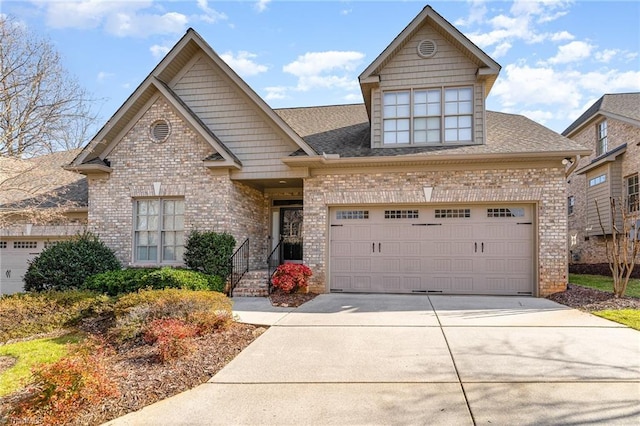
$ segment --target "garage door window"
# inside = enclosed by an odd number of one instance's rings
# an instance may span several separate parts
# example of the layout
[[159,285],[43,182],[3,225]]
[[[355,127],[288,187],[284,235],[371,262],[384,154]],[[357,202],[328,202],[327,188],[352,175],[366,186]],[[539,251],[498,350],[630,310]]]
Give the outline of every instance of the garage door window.
[[336,219],[341,220],[348,220],[369,219],[369,210],[337,210],[336,213]]
[[385,210],[384,215],[385,219],[419,219],[419,210]]
[[435,218],[471,218],[470,209],[435,209]]
[[5,241],[0,241],[0,249],[6,249],[7,247],[7,242]]
[[13,248],[16,249],[36,249],[37,247],[37,242],[35,241],[15,241],[13,244]]
[[156,264],[181,262],[184,250],[184,200],[170,199],[148,199],[146,200],[136,200],[135,205],[135,261],[141,263],[152,263]]
[[524,217],[525,213],[523,208],[488,208],[487,211],[487,217]]

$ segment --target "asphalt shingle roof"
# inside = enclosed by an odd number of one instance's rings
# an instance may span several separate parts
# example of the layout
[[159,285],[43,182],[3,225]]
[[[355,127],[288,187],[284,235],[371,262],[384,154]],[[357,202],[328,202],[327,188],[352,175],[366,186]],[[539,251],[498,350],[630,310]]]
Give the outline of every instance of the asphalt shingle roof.
[[[370,127],[364,104],[353,104],[321,107],[279,109],[275,111],[319,153],[338,154],[342,157],[359,157],[456,154],[518,154],[580,150],[586,149],[583,145],[564,137],[549,129],[523,116],[489,111],[486,112],[487,139],[485,144],[460,146],[434,146],[390,148],[370,148]],[[293,155],[305,155],[297,150]]]
[[626,117],[640,122],[640,92],[634,92],[636,93],[605,94],[592,105],[587,110],[562,132],[562,135],[568,135],[598,113],[611,113],[620,116]]
[[76,173],[64,170],[62,167],[69,164],[82,149],[75,149],[22,160],[2,158],[0,164],[2,172],[0,172],[0,208],[11,209],[25,207],[36,207],[49,208],[65,205],[71,207],[86,207],[88,203],[88,194],[86,177]]

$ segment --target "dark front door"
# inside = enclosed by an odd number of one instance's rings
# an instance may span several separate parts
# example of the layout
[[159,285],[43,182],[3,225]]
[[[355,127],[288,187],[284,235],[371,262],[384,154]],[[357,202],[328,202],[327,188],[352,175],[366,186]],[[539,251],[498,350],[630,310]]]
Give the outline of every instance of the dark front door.
[[302,261],[302,235],[303,213],[302,207],[290,207],[288,208],[281,208],[280,213],[280,236],[282,240],[282,261]]

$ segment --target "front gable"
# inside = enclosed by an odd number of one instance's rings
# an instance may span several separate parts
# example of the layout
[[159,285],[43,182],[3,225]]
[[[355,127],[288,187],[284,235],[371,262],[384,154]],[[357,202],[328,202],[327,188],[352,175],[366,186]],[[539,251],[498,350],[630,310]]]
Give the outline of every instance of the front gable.
[[[280,159],[300,149],[307,155],[316,154],[254,91],[207,45],[195,31],[189,29],[185,35],[149,75],[68,167],[68,169],[88,174],[112,172],[108,156],[153,104],[162,98],[189,128],[210,145],[213,151],[202,159],[205,166],[229,168],[236,179],[275,179],[300,175],[301,171],[291,170]],[[182,137],[173,133],[171,137]]]
[[[371,122],[371,147],[376,148],[419,145],[428,146],[484,144],[486,137],[484,126],[485,99],[499,72],[500,66],[472,43],[432,9],[428,5],[360,76],[361,87]],[[452,98],[465,99],[464,105],[465,111],[450,112],[453,103],[447,103]],[[403,99],[388,101],[397,93]],[[392,135],[395,130],[398,137]]]

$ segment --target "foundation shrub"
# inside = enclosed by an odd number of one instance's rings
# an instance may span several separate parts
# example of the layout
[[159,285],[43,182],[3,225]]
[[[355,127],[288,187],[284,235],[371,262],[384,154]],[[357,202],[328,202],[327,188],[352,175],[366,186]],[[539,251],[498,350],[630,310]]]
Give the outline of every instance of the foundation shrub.
[[28,386],[26,395],[9,415],[9,423],[61,425],[70,423],[78,411],[90,404],[98,404],[105,398],[115,396],[119,393],[116,385],[109,377],[104,367],[104,357],[111,355],[111,350],[101,342],[95,339],[89,339],[82,343],[74,345],[70,348],[70,354],[54,363],[42,365],[34,369],[32,374],[33,382]]
[[231,266],[229,261],[233,253],[236,242],[233,236],[227,233],[218,233],[211,231],[206,231],[192,230],[189,234],[185,246],[185,252],[183,257],[186,265],[190,269],[211,275],[225,278],[229,276],[231,272]]
[[104,244],[95,234],[85,233],[75,237],[71,240],[59,242],[45,249],[31,261],[24,277],[25,290],[38,292],[53,290],[65,290],[81,288],[86,278],[97,273],[113,270],[119,270],[121,266],[113,251]]
[[308,278],[311,277],[312,273],[311,269],[305,265],[299,264],[287,263],[279,266],[274,273],[272,280],[272,284],[276,287],[287,293],[293,292],[299,289],[305,289],[308,285]]
[[136,292],[141,289],[179,288],[193,290],[209,290],[222,292],[224,288],[224,283],[222,278],[218,276],[213,276],[190,270],[165,267],[160,269],[156,268],[135,268],[116,271],[110,271],[88,277],[83,284],[84,288],[114,296],[121,294]]

